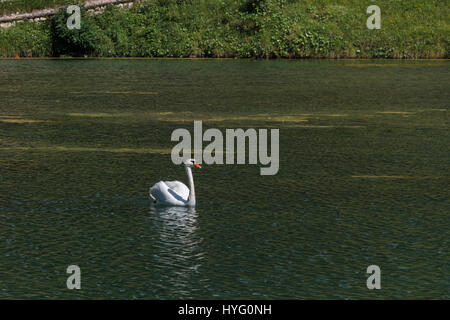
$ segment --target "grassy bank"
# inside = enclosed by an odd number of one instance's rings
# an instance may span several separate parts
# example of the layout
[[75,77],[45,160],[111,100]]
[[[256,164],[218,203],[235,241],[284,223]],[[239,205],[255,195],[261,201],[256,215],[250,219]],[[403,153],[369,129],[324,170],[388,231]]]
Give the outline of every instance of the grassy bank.
[[[446,1],[430,0],[403,0],[393,1],[339,0],[333,1],[313,0],[192,0],[188,1],[166,0],[148,0],[137,4],[131,9],[109,8],[103,15],[89,16],[83,11],[82,30],[68,30],[66,26],[67,16],[63,11],[48,21],[37,23],[20,23],[13,27],[0,31],[0,56],[62,56],[145,57],[211,57],[304,58],[342,58],[346,57],[365,58],[450,58],[450,8]],[[367,30],[367,7],[374,3],[381,7],[382,23],[380,30]]]

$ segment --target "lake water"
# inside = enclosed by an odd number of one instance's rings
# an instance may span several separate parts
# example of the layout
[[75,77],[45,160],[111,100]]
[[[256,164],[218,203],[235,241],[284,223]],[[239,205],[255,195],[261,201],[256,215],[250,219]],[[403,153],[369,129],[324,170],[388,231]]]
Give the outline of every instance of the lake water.
[[[210,60],[0,60],[0,298],[107,299],[323,299],[450,298],[449,219],[449,146],[450,65],[449,61],[267,61]],[[148,187],[161,180],[186,180],[185,170],[170,161],[171,133],[177,128],[193,129],[193,120],[203,120],[203,128],[280,128],[280,170],[275,176],[260,176],[260,165],[205,165],[194,173],[198,206],[194,208],[155,208],[148,197]],[[67,290],[67,266],[75,264],[81,268],[81,290]],[[367,290],[367,266],[378,265],[381,269],[381,290]]]

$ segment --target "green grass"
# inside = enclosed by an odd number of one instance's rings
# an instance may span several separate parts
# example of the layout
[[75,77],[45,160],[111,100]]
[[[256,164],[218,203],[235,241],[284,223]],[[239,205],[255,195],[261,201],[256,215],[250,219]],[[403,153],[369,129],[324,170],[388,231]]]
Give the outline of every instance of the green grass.
[[[65,26],[66,17],[63,12],[49,21],[43,23],[27,37],[28,31],[36,29],[29,23],[22,23],[0,32],[0,56],[51,56],[154,57],[180,57],[303,58],[450,58],[450,7],[446,1],[430,0],[399,0],[395,1],[337,0],[332,2],[323,0],[222,0],[192,0],[188,1],[166,0],[148,0],[130,9],[109,8],[103,15],[83,17],[81,30],[68,30]],[[367,15],[366,10],[371,3],[381,7],[382,21],[381,30],[368,30],[366,26]]]

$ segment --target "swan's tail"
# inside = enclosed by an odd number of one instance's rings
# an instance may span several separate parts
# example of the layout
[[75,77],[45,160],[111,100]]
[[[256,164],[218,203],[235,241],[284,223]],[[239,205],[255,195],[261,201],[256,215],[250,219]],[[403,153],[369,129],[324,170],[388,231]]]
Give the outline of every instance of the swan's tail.
[[155,204],[156,202],[156,198],[151,194],[151,190],[150,189],[149,194],[150,198],[152,199]]

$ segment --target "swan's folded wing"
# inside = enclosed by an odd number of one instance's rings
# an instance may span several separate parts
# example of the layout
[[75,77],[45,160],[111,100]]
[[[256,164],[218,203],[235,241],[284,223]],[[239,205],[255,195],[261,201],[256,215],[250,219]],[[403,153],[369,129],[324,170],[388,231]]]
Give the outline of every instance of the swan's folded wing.
[[153,198],[156,203],[168,205],[185,205],[185,200],[174,191],[170,188],[169,188],[165,182],[161,181],[160,181],[150,188],[150,194],[151,198]]
[[164,181],[165,184],[182,198],[187,201],[190,192],[188,187],[183,183],[179,181]]

